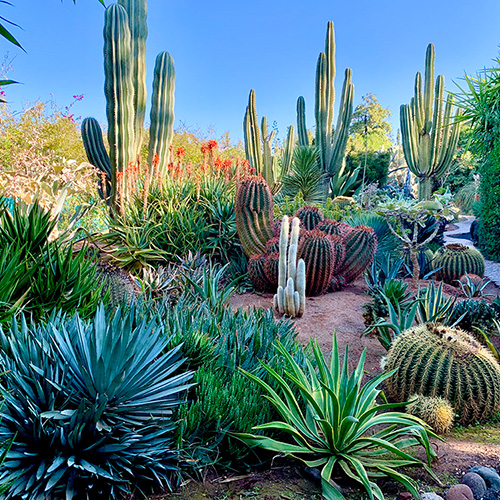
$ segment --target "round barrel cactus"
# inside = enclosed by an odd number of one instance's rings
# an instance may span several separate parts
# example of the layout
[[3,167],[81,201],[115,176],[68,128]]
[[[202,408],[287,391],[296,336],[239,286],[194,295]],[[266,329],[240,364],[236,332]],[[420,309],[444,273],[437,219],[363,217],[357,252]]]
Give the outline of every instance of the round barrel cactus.
[[306,294],[309,296],[319,295],[325,292],[329,285],[334,271],[337,257],[330,237],[321,231],[316,230],[312,231],[304,231],[300,237],[298,249],[298,259],[303,259],[306,266]]
[[386,382],[388,396],[393,400],[399,402],[407,402],[414,393],[432,397],[441,397],[447,399],[453,406],[459,422],[463,425],[484,421],[500,411],[500,365],[490,350],[483,346],[470,335],[457,328],[451,328],[436,324],[425,324],[411,328],[399,336],[392,345],[388,353],[386,368],[388,371],[397,370]]
[[248,264],[248,273],[254,287],[256,291],[264,292],[268,292],[273,291],[274,288],[272,283],[268,280],[265,274],[264,266],[266,255],[261,254],[250,257]]
[[321,231],[329,235],[343,236],[342,235],[341,223],[337,221],[330,219],[325,219],[316,225],[316,229]]
[[276,237],[272,238],[266,242],[266,254],[270,254],[275,252],[279,252],[279,237]]
[[307,230],[311,230],[315,229],[320,222],[324,220],[324,217],[321,211],[317,207],[311,206],[304,206],[299,209],[295,215],[297,217],[300,219],[302,227]]
[[245,253],[248,257],[264,253],[266,249],[266,242],[274,236],[273,207],[273,197],[270,188],[264,179],[260,176],[251,176],[244,179],[238,186],[235,198],[235,216],[237,232],[243,249]]
[[485,264],[484,259],[481,253],[475,248],[459,244],[449,244],[437,251],[434,260],[433,265],[437,268],[441,268],[436,273],[436,278],[450,284],[454,284],[455,281],[460,279],[465,274],[474,274],[480,276],[484,276]]
[[335,274],[342,276],[346,283],[352,282],[357,278],[362,275],[365,270],[370,266],[374,258],[377,248],[377,238],[375,232],[371,227],[361,225],[353,228],[343,238],[345,249],[345,257],[341,266],[335,272]]
[[275,291],[278,287],[279,265],[279,252],[274,252],[265,256],[264,265],[264,272],[267,279],[271,285],[271,289]]

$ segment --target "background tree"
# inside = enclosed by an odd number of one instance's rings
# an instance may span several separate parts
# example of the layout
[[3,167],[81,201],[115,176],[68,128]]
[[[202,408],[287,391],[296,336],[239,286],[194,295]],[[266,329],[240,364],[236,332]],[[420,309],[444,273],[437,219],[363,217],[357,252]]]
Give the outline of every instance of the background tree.
[[358,105],[353,114],[346,151],[346,168],[351,171],[360,166],[360,173],[356,188],[362,184],[366,185],[376,182],[381,186],[386,183],[389,164],[391,160],[390,150],[392,146],[391,125],[388,120],[391,114],[389,110],[381,105],[374,94],[370,93],[362,97],[363,103]]

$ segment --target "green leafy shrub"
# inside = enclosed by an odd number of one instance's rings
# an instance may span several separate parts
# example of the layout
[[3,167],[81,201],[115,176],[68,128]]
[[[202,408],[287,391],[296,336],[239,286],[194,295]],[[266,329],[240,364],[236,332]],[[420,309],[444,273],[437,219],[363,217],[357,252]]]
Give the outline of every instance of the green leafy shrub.
[[179,371],[184,361],[178,348],[167,350],[168,340],[164,337],[161,325],[142,315],[134,308],[125,313],[118,309],[111,318],[101,307],[91,322],[84,322],[77,314],[73,319],[60,315],[53,315],[46,325],[28,326],[23,316],[18,324],[14,319],[8,331],[0,331],[0,365],[3,372],[1,389],[4,400],[1,410],[0,438],[15,439],[0,473],[0,482],[11,484],[5,498],[74,498],[89,494],[94,497],[115,498],[130,492],[131,485],[170,485],[170,476],[177,466],[177,455],[172,438],[176,426],[171,417],[173,410],[180,404],[182,393],[188,388],[192,373]]
[[478,328],[490,334],[496,331],[495,320],[500,320],[500,315],[497,309],[484,300],[479,300],[465,299],[467,300],[458,301],[454,306],[450,316],[450,322],[456,322],[456,326],[472,334],[477,334]]
[[[418,499],[419,494],[416,482],[396,469],[401,466],[427,466],[406,452],[405,448],[414,445],[420,445],[424,447],[429,464],[435,454],[430,445],[428,432],[419,419],[400,412],[378,413],[401,405],[379,404],[375,401],[380,392],[377,387],[392,374],[379,375],[366,384],[362,384],[365,350],[351,375],[348,370],[348,347],[341,362],[335,336],[330,367],[326,363],[317,342],[313,345],[315,364],[309,363],[306,371],[301,368],[283,345],[278,344],[278,352],[286,360],[287,370],[281,375],[268,365],[264,365],[267,376],[280,386],[277,390],[257,376],[248,373],[247,377],[265,391],[266,397],[276,408],[282,420],[256,426],[255,430],[263,431],[276,430],[289,434],[294,443],[265,436],[242,434],[237,435],[250,444],[299,459],[311,467],[321,467],[323,496],[329,500],[337,500],[345,498],[329,481],[335,471],[340,471],[363,486],[371,498],[384,499],[384,495],[373,479],[385,476],[400,482]],[[295,398],[295,391],[299,392],[299,398]]]
[[5,322],[12,314],[21,309],[30,313],[35,320],[44,317],[46,313],[56,308],[66,311],[79,311],[82,316],[88,316],[94,313],[101,298],[101,287],[96,280],[96,269],[93,261],[87,254],[87,250],[84,246],[78,251],[73,251],[73,246],[60,239],[48,241],[57,223],[57,217],[53,218],[48,211],[44,210],[36,203],[30,206],[21,203],[12,206],[12,213],[4,206],[0,212],[0,271],[3,315],[0,320]]
[[197,370],[195,377],[196,386],[190,392],[188,405],[180,409],[177,417],[181,422],[177,435],[177,442],[191,458],[193,467],[200,468],[217,461],[239,465],[246,462],[250,450],[246,445],[228,436],[227,431],[248,432],[257,421],[264,422],[275,414],[272,406],[263,400],[259,386],[242,380],[240,368],[263,377],[266,373],[260,362],[269,363],[278,373],[282,373],[284,364],[274,345],[279,339],[300,364],[304,363],[304,355],[301,345],[295,341],[296,333],[291,322],[287,320],[275,320],[272,311],[257,309],[246,312],[241,309],[234,311],[224,305],[227,301],[227,290],[220,289],[218,293],[214,281],[217,275],[207,273],[198,287],[182,295],[174,306],[164,304],[159,313],[165,320],[165,327],[170,346],[180,345],[183,352],[189,359],[189,367]]

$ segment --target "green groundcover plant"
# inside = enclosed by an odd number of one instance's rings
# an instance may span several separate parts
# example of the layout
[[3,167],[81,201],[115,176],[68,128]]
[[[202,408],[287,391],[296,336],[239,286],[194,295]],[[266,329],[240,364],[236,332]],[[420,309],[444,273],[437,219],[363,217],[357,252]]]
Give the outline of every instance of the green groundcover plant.
[[[257,376],[247,373],[247,377],[258,384],[267,393],[266,398],[272,403],[283,420],[270,422],[253,428],[258,431],[276,430],[289,434],[294,443],[263,436],[248,434],[237,434],[248,444],[297,458],[310,467],[321,467],[323,495],[329,500],[342,500],[346,498],[330,482],[333,472],[341,472],[363,486],[371,499],[384,500],[383,492],[373,479],[388,477],[401,483],[415,498],[419,498],[418,483],[396,469],[407,466],[423,466],[432,474],[428,466],[405,451],[410,446],[423,445],[429,463],[436,456],[429,443],[429,435],[435,436],[420,419],[400,412],[384,412],[402,406],[401,404],[378,404],[376,400],[380,392],[377,387],[394,372],[382,374],[363,385],[362,381],[366,349],[362,354],[357,366],[351,375],[348,371],[348,350],[347,345],[343,363],[340,359],[335,336],[329,368],[317,343],[313,344],[315,366],[308,360],[306,372],[299,366],[283,346],[277,344],[277,349],[287,362],[288,369],[283,377],[269,366],[264,365],[266,372],[280,386],[280,394]],[[295,389],[300,393],[300,399],[295,396]]]

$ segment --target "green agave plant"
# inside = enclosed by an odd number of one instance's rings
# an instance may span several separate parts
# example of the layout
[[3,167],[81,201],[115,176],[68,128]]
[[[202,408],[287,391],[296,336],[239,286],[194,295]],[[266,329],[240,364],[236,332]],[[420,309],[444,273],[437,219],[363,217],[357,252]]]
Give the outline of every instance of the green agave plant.
[[9,489],[1,498],[34,500],[40,498],[120,498],[129,493],[131,481],[138,487],[153,483],[168,487],[170,475],[177,469],[178,454],[173,444],[173,436],[176,426],[171,414],[184,399],[183,392],[190,387],[191,372],[182,371],[183,358],[179,348],[167,349],[168,341],[158,320],[133,307],[127,312],[116,310],[111,317],[101,306],[92,321],[86,322],[76,315],[73,319],[53,313],[46,325],[28,325],[24,317],[13,321],[8,331],[0,330],[0,369],[3,373],[0,386],[3,402],[0,411],[0,442],[15,439],[0,470],[0,485],[9,484]]
[[[317,343],[312,344],[317,368],[308,360],[307,372],[303,371],[283,346],[278,344],[277,349],[286,360],[289,371],[285,372],[286,380],[268,366],[264,365],[268,375],[280,386],[282,397],[269,385],[254,375],[247,373],[248,378],[258,383],[267,394],[267,398],[275,407],[283,420],[256,426],[255,430],[276,430],[289,434],[295,444],[249,433],[236,435],[249,444],[297,458],[310,467],[321,467],[323,495],[329,500],[342,500],[346,498],[330,482],[333,473],[341,472],[363,486],[371,499],[384,500],[384,495],[374,479],[382,477],[388,477],[401,483],[415,498],[419,498],[418,483],[396,469],[407,466],[423,466],[432,474],[428,466],[405,451],[408,446],[423,445],[429,463],[436,456],[429,443],[429,435],[435,436],[420,419],[400,412],[379,412],[400,407],[400,404],[377,404],[376,399],[380,392],[377,387],[393,373],[381,374],[364,385],[362,383],[364,362],[367,351],[363,352],[356,368],[351,375],[348,371],[348,348],[346,347],[343,364],[340,360],[336,337],[333,346],[330,368],[328,367]],[[296,397],[297,390],[300,395],[301,402]]]

